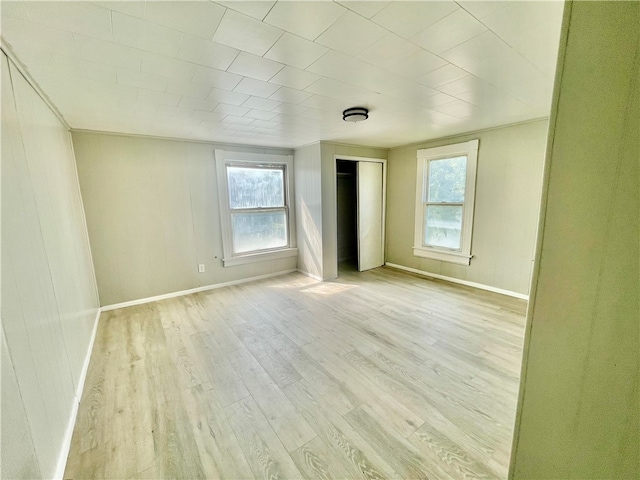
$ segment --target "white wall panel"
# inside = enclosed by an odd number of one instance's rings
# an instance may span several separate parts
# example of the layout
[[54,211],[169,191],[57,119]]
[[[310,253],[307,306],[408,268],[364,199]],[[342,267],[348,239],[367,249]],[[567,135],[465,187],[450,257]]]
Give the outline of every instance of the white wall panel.
[[[109,305],[286,270],[295,269],[296,257],[282,261],[268,261],[230,267],[222,267],[222,249],[214,152],[216,148],[229,149],[230,146],[153,138],[112,135],[88,132],[74,132],[73,137],[95,268],[101,305]],[[288,150],[233,146],[233,150],[260,153],[292,153]],[[205,264],[205,273],[198,273],[198,264]]]
[[[54,475],[76,398],[77,389],[90,342],[97,310],[97,295],[70,137],[65,127],[12,64],[2,54],[2,322],[7,348],[20,396],[6,393],[3,381],[3,401],[19,402],[6,407],[10,413],[24,411],[37,461],[33,466],[32,452],[13,443],[2,450],[2,464],[21,465],[19,476],[39,469],[42,476],[48,478]],[[2,438],[10,434],[2,423]]]
[[1,471],[2,477],[8,479],[31,478],[39,478],[41,475],[25,410],[17,380],[4,335],[2,335],[1,352],[1,369],[2,387],[0,397],[0,408],[3,412],[2,425],[2,434],[0,440]]
[[323,202],[321,186],[321,147],[319,143],[294,150],[295,185],[297,237],[298,255],[298,269],[315,277],[322,277],[323,269],[322,206]]

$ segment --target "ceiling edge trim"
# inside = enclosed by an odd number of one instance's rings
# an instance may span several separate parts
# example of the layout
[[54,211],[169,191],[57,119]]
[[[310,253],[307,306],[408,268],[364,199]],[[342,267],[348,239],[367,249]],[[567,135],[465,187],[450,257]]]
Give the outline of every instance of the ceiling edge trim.
[[211,140],[204,140],[156,135],[143,134],[119,132],[97,130],[76,128],[71,128],[70,133],[82,133],[97,134],[115,136],[141,138],[182,142],[204,144],[213,145],[222,147],[239,148],[243,148],[257,150],[262,150],[277,151],[287,155],[293,154],[295,148],[289,147],[270,146],[255,144],[244,144],[224,142],[219,142]]
[[4,37],[0,35],[0,49],[14,65],[18,71],[41,98],[56,116],[63,124],[68,131],[70,131],[71,127],[55,104],[51,99],[39,85],[37,81],[32,77],[28,69],[15,53],[10,44],[6,41]]
[[407,144],[400,145],[388,148],[389,151],[397,149],[417,146],[429,143],[450,140],[469,135],[474,135],[500,129],[514,127],[542,121],[549,121],[549,116],[545,116],[527,120],[480,129],[449,135],[442,137],[437,137],[428,139],[424,139],[418,142],[414,142]]

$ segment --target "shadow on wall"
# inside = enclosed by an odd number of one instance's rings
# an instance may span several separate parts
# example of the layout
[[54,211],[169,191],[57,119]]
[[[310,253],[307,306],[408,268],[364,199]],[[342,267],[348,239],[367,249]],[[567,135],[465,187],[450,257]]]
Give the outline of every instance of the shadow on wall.
[[[300,201],[301,222],[298,226],[299,230],[301,227],[302,239],[305,245],[303,249],[299,249],[302,270],[314,275],[322,276],[322,268],[319,256],[322,248],[321,241],[321,237],[317,227],[304,201]],[[314,268],[310,268],[312,265]]]

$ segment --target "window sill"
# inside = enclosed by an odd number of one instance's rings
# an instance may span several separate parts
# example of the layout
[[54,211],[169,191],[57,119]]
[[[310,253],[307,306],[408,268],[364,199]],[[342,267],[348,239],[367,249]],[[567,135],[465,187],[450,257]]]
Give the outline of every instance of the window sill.
[[453,263],[467,266],[470,265],[470,260],[473,256],[457,252],[450,252],[423,247],[413,247],[413,254],[415,256]]
[[240,265],[252,263],[272,260],[290,257],[298,255],[298,248],[286,248],[280,250],[242,255],[240,255],[223,259],[223,263],[224,267]]

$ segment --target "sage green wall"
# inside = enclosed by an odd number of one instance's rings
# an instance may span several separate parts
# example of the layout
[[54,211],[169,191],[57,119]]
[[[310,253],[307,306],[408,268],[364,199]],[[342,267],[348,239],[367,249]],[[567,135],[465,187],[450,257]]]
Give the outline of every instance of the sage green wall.
[[67,129],[3,52],[1,56],[2,118],[1,230],[2,262],[1,314],[2,322],[1,344],[2,378],[0,404],[2,410],[0,464],[3,479],[50,478],[61,474],[67,429],[77,406],[98,309],[97,293],[70,135]]
[[639,478],[639,333],[640,103],[640,27],[640,2],[574,2],[565,9],[564,38],[561,53],[550,133],[550,152],[546,170],[547,190],[543,200],[541,230],[528,318],[521,390],[511,471],[515,479],[572,478]]
[[[96,273],[101,305],[108,305],[294,269],[297,265],[295,257],[228,267],[222,267],[222,244],[214,152],[216,148],[258,153],[292,154],[291,150],[230,146],[153,138],[114,135],[86,132],[72,132]],[[205,264],[205,273],[198,273],[197,264]]]
[[[386,235],[386,262],[523,294],[528,294],[539,210],[545,149],[548,126],[547,119],[514,126],[510,126],[402,147],[389,150]],[[480,140],[479,149],[472,245],[473,258],[469,267],[413,256],[417,150],[462,142],[476,138]]]

